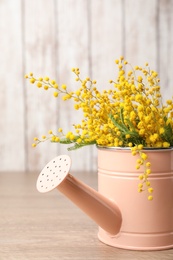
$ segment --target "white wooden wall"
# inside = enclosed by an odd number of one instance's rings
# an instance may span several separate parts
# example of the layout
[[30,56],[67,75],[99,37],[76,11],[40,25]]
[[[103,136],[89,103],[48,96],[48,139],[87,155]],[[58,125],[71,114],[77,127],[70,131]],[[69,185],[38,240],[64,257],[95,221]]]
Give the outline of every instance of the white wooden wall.
[[[33,137],[46,134],[49,129],[55,130],[62,126],[66,132],[70,130],[73,123],[78,121],[70,103],[63,103],[52,97],[52,93],[38,89],[24,80],[23,75],[31,71],[37,76],[47,75],[56,79],[60,84],[65,83],[73,89],[78,86],[71,71],[71,67],[80,67],[82,77],[89,76],[96,80],[101,88],[109,87],[108,80],[115,77],[116,69],[114,60],[122,55],[134,65],[142,65],[147,62],[160,73],[163,94],[165,98],[173,96],[173,0],[41,0],[0,0],[0,171],[8,171],[39,170],[51,159],[59,154],[69,153],[63,145],[47,143],[39,145],[36,149],[31,148]],[[97,153],[96,148],[90,147],[70,153],[73,161],[72,170],[91,170],[96,169]]]

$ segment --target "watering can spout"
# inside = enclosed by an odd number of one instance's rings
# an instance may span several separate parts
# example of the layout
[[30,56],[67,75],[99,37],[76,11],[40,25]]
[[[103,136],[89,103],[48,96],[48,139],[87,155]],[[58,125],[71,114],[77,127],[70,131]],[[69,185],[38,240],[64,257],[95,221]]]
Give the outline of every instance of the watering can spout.
[[122,220],[121,212],[116,204],[98,192],[69,174],[70,164],[71,166],[71,160],[69,156],[65,155],[62,155],[55,158],[46,165],[41,172],[37,180],[37,187],[38,191],[42,192],[42,193],[50,191],[55,188],[56,188],[63,194],[67,197],[83,211],[99,225],[99,226],[112,235],[116,235],[120,231]]

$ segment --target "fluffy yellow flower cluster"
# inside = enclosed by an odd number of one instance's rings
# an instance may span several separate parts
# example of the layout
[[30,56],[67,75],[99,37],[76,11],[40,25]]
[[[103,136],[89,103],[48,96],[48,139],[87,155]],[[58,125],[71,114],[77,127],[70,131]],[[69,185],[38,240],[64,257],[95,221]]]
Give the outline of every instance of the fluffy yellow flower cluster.
[[[100,92],[96,86],[97,82],[88,77],[83,80],[80,76],[80,72],[79,68],[73,68],[72,71],[76,76],[76,80],[80,85],[76,91],[69,91],[66,85],[59,86],[55,80],[52,80],[47,77],[41,78],[35,78],[32,73],[25,76],[32,84],[36,84],[37,88],[53,89],[53,95],[57,98],[61,93],[64,100],[74,99],[74,109],[83,111],[83,120],[78,124],[74,125],[74,132],[69,132],[65,135],[62,129],[59,129],[57,134],[50,130],[48,137],[42,135],[42,139],[35,138],[34,147],[41,142],[49,139],[54,142],[66,143],[68,144],[73,143],[74,145],[68,150],[79,148],[88,145],[95,144],[108,147],[130,147],[133,155],[139,154],[141,159],[138,159],[136,168],[139,169],[141,165],[145,166],[144,176],[138,176],[142,182],[138,188],[140,193],[143,189],[144,182],[148,188],[149,193],[153,192],[148,179],[150,172],[150,164],[147,160],[145,152],[141,152],[143,147],[158,148],[167,148],[173,145],[173,100],[167,100],[166,105],[162,105],[161,93],[159,83],[158,73],[150,69],[147,62],[143,68],[138,66],[132,67],[122,56],[120,59],[115,61],[118,67],[118,74],[115,80],[110,80],[111,87]],[[148,199],[151,200],[153,196],[149,195]]]

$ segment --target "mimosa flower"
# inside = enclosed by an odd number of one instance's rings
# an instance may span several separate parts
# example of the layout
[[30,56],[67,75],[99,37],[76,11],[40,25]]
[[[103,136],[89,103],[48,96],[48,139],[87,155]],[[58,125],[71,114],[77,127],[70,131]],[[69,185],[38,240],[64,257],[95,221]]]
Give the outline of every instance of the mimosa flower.
[[78,86],[74,92],[70,90],[68,85],[62,84],[58,84],[55,79],[50,79],[48,76],[36,78],[32,72],[24,77],[29,80],[31,84],[35,84],[38,88],[49,91],[52,90],[53,97],[57,98],[61,97],[63,101],[73,100],[74,104],[73,106],[75,113],[79,110],[83,113],[83,119],[78,123],[73,125],[74,131],[72,129],[64,131],[61,127],[55,134],[52,130],[48,131],[49,136],[43,135],[41,139],[35,137],[32,146],[35,147],[41,142],[48,141],[72,145],[67,149],[71,150],[94,144],[102,146],[112,147],[116,146],[127,147],[131,150],[132,155],[137,157],[136,170],[143,168],[143,173],[139,175],[140,184],[137,188],[139,192],[147,190],[149,200],[153,199],[152,193],[153,189],[150,184],[149,177],[152,173],[149,158],[145,152],[145,148],[168,148],[173,145],[173,100],[169,98],[164,105],[163,102],[159,84],[160,80],[156,71],[150,69],[149,64],[146,62],[144,68],[137,66],[133,67],[122,56],[115,61],[118,70],[115,79],[109,79],[110,88],[100,91],[97,87],[97,81],[87,77],[82,79],[79,68],[71,68],[75,76]]

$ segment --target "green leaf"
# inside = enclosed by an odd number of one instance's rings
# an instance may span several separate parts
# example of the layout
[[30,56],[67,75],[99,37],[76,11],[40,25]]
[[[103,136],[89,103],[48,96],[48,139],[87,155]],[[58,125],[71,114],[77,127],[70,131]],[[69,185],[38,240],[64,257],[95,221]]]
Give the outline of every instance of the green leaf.
[[75,145],[67,148],[68,151],[76,150],[83,147],[83,146],[76,143],[75,144]]
[[173,143],[173,130],[170,124],[169,124],[164,127],[165,131],[162,135],[165,140],[166,141],[170,143],[172,147]]
[[69,139],[67,138],[63,138],[59,140],[61,141],[58,143],[65,144],[69,144],[73,142]]
[[113,115],[110,114],[109,117],[113,123],[118,129],[124,133],[128,133],[126,132],[129,131],[127,127],[125,125],[119,124],[116,120]]
[[136,130],[133,124],[130,120],[126,118],[126,120],[125,118],[127,125],[128,123],[129,128],[130,128],[134,131],[132,132],[136,132]]
[[68,148],[68,151],[76,150],[81,148],[85,146],[92,145],[96,144],[96,141],[91,141],[93,142],[83,143],[79,143],[81,144],[75,143],[75,145]]
[[124,124],[124,117],[123,112],[123,108],[121,108],[120,111],[120,118],[123,124]]
[[[133,125],[133,131],[130,131],[129,128],[124,125],[121,124],[117,122],[113,115],[110,114],[109,116],[115,126],[120,130],[122,134],[122,138],[125,139],[125,135],[128,134],[130,134],[131,138],[130,137],[129,142],[135,143],[138,144],[144,144],[144,139],[143,141],[142,137],[140,137],[138,133],[135,129]],[[130,125],[131,123],[129,119]]]

